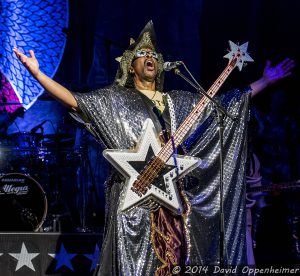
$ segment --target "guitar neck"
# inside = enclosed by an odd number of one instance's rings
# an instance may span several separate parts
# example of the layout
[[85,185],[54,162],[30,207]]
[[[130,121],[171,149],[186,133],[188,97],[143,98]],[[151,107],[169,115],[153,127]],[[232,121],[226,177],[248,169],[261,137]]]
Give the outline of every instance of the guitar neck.
[[[173,149],[178,147],[183,141],[186,136],[194,124],[199,118],[210,101],[210,99],[204,96],[203,96],[199,102],[173,135],[150,163],[146,167],[142,173],[140,174],[140,178],[135,181],[133,185],[132,190],[136,193],[141,196],[146,193],[152,182],[159,174],[165,165],[165,163],[169,160],[173,153]],[[245,61],[253,61],[253,59],[248,55],[247,50],[248,43],[244,43],[242,46],[237,45],[231,41],[229,41],[230,45],[230,52],[226,55],[224,57],[229,59],[230,61],[219,77],[217,79],[210,88],[207,93],[211,98],[215,95],[221,86],[236,66],[241,70],[243,65]]]
[[300,186],[300,182],[296,181],[294,181],[292,182],[280,183],[268,186],[263,186],[253,187],[247,188],[247,193],[261,192],[265,192],[274,190],[278,189],[279,190],[295,188],[299,188]]
[[[181,144],[185,137],[192,127],[194,123],[198,120],[203,111],[210,101],[207,97],[203,96],[199,102],[180,126],[174,134],[172,140],[170,139],[163,148],[159,151],[158,157],[161,161],[166,162],[170,158],[173,153],[173,142],[176,149]],[[207,93],[211,98],[217,93],[219,89],[235,67],[237,60],[236,57],[228,64],[221,74],[209,89]]]

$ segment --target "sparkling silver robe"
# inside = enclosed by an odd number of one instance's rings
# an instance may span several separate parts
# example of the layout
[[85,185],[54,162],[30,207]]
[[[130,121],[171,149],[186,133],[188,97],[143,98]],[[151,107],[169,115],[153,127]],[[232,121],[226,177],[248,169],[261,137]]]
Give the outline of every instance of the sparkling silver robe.
[[[219,258],[219,156],[220,150],[218,132],[217,117],[212,105],[208,105],[198,122],[193,128],[185,143],[188,154],[199,157],[202,161],[201,166],[185,178],[185,190],[192,207],[188,222],[191,248],[188,262],[193,265],[207,265],[218,264]],[[150,236],[150,212],[143,208],[139,207],[122,214],[116,214],[120,203],[120,196],[124,188],[124,179],[118,172],[113,169],[106,183],[106,217],[104,238],[102,246],[99,271],[97,275],[154,275],[156,268],[161,265],[152,247]],[[244,184],[246,153],[246,133],[248,114],[249,88],[243,91],[235,90],[226,93],[219,98],[227,110],[239,118],[235,121],[225,117],[224,142],[224,196],[225,222],[225,264],[233,265],[246,264],[245,257],[246,250],[245,243],[245,203],[244,198],[245,188]],[[141,134],[143,124],[147,118],[152,117],[151,110],[145,106],[145,96],[141,93],[134,89],[113,85],[109,87],[84,94],[74,93],[76,99],[81,112],[77,113],[86,122],[86,126],[98,140],[102,142],[107,148],[118,149],[126,149],[135,146]],[[177,126],[178,127],[199,100],[199,96],[186,91],[172,91],[168,93],[171,97],[175,108]]]

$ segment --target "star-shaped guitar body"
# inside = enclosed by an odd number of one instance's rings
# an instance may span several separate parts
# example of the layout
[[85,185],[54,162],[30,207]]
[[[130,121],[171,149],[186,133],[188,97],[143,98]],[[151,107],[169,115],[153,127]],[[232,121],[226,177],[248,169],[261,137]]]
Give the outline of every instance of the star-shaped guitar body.
[[[199,159],[194,157],[177,155],[172,157],[165,163],[165,167],[154,181],[149,189],[145,194],[140,196],[131,189],[133,184],[149,161],[153,156],[157,156],[161,149],[161,145],[157,137],[158,137],[152,121],[148,118],[145,123],[142,136],[135,150],[114,150],[110,149],[103,152],[104,157],[126,178],[126,182],[125,193],[122,197],[122,206],[120,210],[122,212],[137,206],[147,206],[151,208],[154,208],[162,205],[177,214],[182,213],[182,205],[175,182],[199,165]],[[176,159],[176,166],[175,166],[175,157]]]
[[235,44],[234,42],[230,41],[229,40],[230,49],[229,53],[224,56],[224,57],[229,59],[230,61],[235,58],[237,59],[236,65],[239,69],[241,71],[246,62],[252,62],[254,61],[249,55],[247,52],[248,44],[248,42],[245,43],[241,45]]

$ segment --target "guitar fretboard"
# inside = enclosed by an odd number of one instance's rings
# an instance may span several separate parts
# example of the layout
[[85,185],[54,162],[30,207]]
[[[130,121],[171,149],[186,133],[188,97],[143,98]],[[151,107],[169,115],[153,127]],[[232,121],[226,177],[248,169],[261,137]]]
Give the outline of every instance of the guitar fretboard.
[[289,189],[296,188],[300,188],[300,182],[294,181],[293,182],[289,182],[283,183],[275,184],[268,186],[263,186],[253,187],[247,188],[247,193],[262,192],[266,191],[279,190]]
[[[207,105],[211,101],[207,97],[203,96],[199,102],[173,135],[174,144],[176,148],[182,143],[186,135],[189,131],[193,125],[198,119]],[[213,84],[207,92],[210,97],[214,97],[214,96],[235,67],[236,59],[233,59],[226,67],[219,77]],[[167,161],[173,153],[173,147],[171,138],[167,143],[161,150],[157,156],[164,162],[168,162]]]

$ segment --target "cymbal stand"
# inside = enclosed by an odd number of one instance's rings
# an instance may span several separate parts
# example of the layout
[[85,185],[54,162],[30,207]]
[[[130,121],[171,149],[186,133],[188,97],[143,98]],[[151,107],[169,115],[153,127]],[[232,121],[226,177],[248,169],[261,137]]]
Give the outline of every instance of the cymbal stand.
[[[80,213],[80,218],[81,226],[76,230],[79,232],[92,232],[87,225],[87,216],[88,208],[87,204],[89,197],[92,197],[92,193],[94,192],[97,199],[96,189],[96,185],[94,176],[89,156],[88,135],[90,134],[84,129],[80,129],[81,135],[80,158],[79,175],[78,179],[79,181],[78,186],[79,188],[78,201]],[[89,201],[91,205],[94,200],[91,199]]]
[[[61,191],[62,182],[60,169],[61,159],[60,153],[61,149],[59,141],[55,138],[55,164],[53,170],[53,177],[52,181],[54,182],[52,194],[53,194],[53,199],[52,206],[53,210],[52,217],[52,231],[55,232],[61,232],[62,229],[61,224],[61,218],[67,214],[68,213],[70,213],[64,209],[66,209],[66,205],[63,200],[62,198]],[[48,184],[51,186],[51,183]]]

